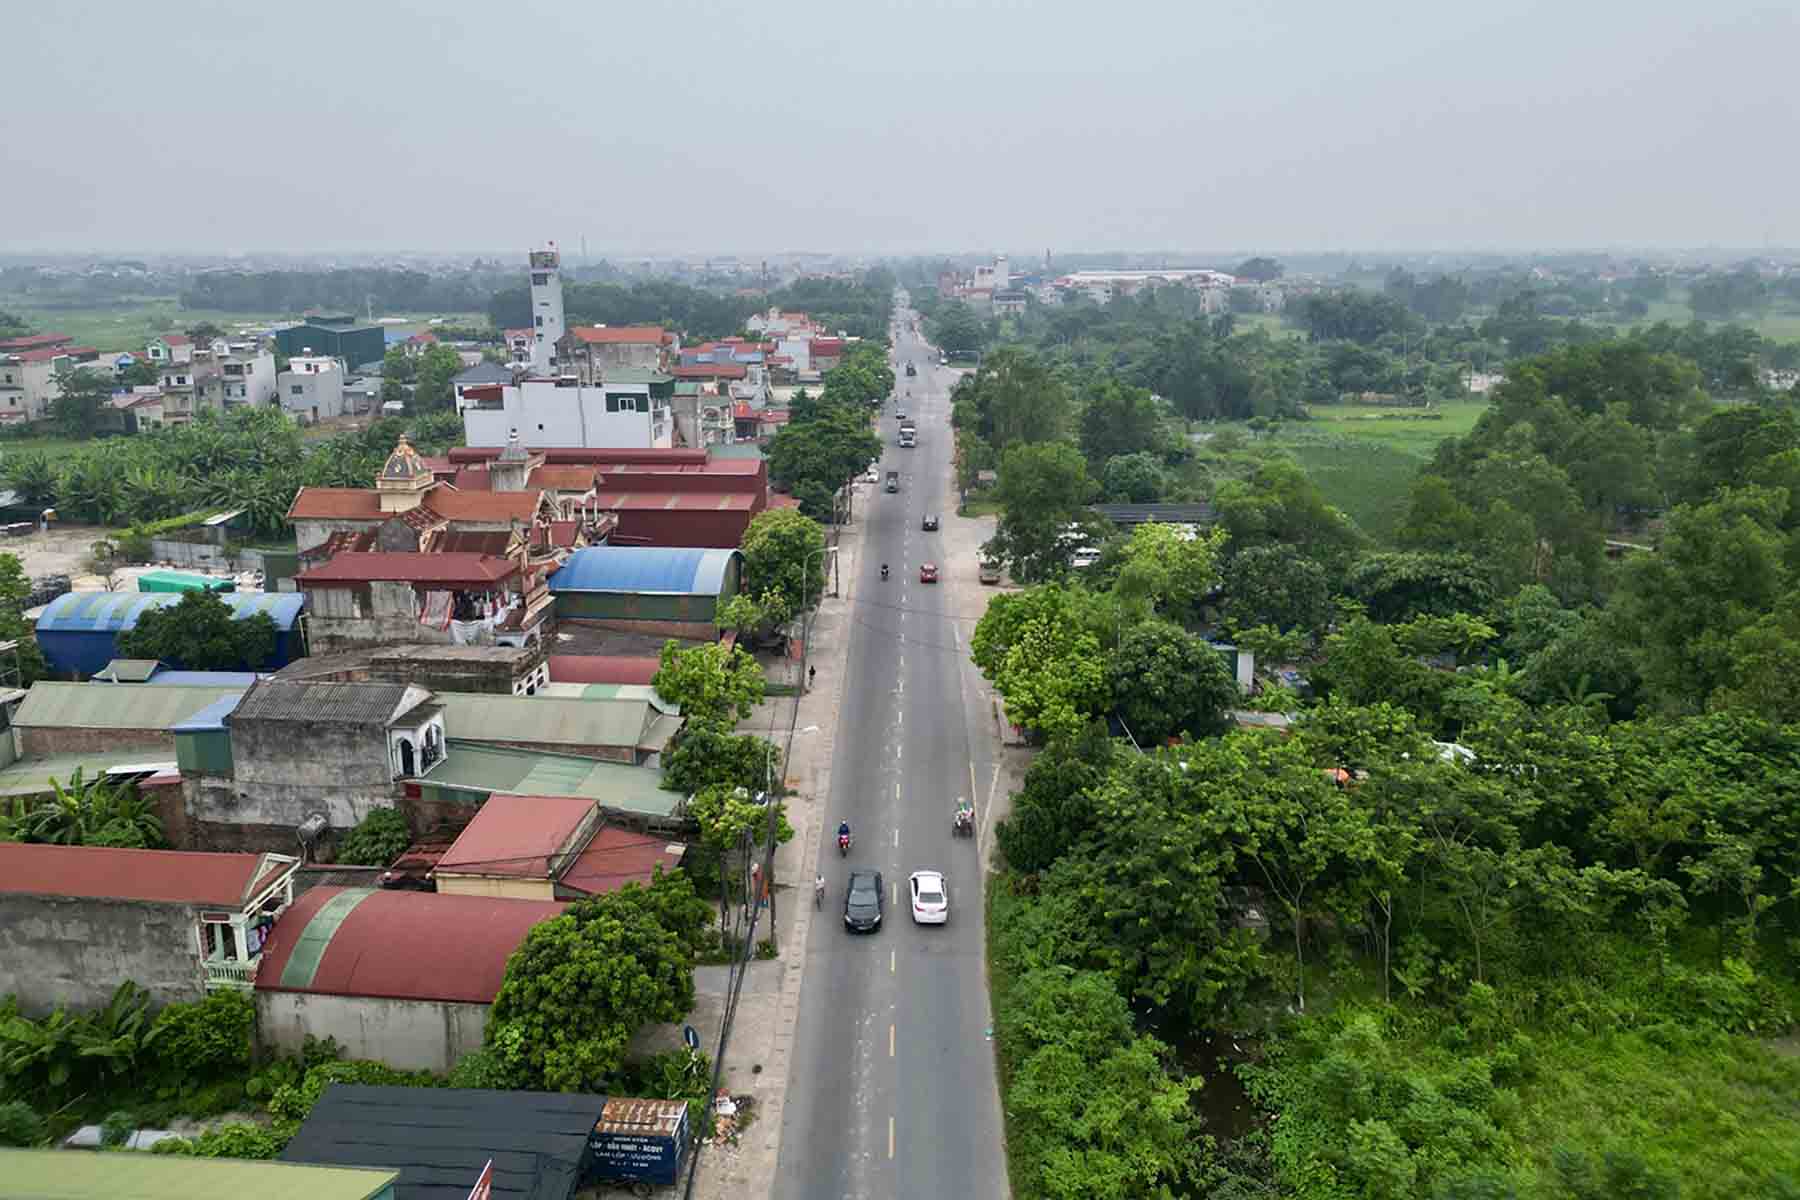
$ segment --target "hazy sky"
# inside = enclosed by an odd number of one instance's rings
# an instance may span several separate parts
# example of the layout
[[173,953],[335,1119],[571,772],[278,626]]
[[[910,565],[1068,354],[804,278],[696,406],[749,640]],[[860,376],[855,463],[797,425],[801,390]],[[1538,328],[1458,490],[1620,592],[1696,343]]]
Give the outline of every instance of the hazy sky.
[[1126,0],[1030,3],[852,0],[765,3],[317,0],[299,6],[160,0],[69,0],[5,20],[6,96],[0,118],[0,249],[268,250],[521,248],[548,239],[613,252],[1152,248],[1399,249],[1800,244],[1799,5],[1738,0],[1374,0]]

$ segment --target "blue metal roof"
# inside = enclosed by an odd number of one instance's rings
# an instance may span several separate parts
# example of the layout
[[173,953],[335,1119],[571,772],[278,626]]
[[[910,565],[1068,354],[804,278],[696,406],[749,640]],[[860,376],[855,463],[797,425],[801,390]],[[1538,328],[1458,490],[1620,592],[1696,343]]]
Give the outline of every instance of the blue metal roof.
[[[117,632],[134,627],[140,615],[152,607],[163,607],[180,603],[184,595],[176,593],[99,592],[69,592],[51,602],[39,618],[35,627],[38,633],[72,632]],[[282,632],[295,628],[304,603],[304,596],[299,593],[224,593],[217,596],[233,610],[234,618],[241,619],[258,612],[267,613]]]
[[228,671],[199,671],[162,669],[145,682],[150,686],[238,686],[247,689],[265,676],[256,672]]
[[549,580],[550,591],[693,595],[718,596],[724,588],[727,572],[738,551],[721,549],[596,546],[577,550]]
[[236,708],[242,699],[242,693],[220,698],[197,711],[187,718],[169,727],[170,733],[196,732],[225,729],[224,721]]

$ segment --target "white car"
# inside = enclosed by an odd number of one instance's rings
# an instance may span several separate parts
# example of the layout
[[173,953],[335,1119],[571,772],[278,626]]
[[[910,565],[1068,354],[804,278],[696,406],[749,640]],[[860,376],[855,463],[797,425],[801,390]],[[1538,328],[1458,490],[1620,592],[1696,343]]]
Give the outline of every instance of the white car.
[[915,924],[945,924],[948,918],[948,898],[941,873],[929,870],[920,870],[910,875],[911,911]]
[[880,474],[877,467],[871,466],[865,471],[861,477],[862,482],[873,484],[880,482]]

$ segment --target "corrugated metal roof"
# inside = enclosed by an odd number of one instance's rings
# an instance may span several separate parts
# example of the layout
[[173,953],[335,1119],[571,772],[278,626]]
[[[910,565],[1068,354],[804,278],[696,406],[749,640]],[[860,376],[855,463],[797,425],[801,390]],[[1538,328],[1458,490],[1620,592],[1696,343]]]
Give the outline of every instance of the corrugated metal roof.
[[356,724],[385,724],[396,717],[411,692],[412,708],[430,696],[425,690],[401,684],[264,680],[246,693],[231,720],[284,720]]
[[143,1153],[69,1153],[61,1151],[0,1149],[0,1177],[6,1180],[8,1194],[43,1200],[88,1200],[100,1196],[138,1200],[293,1200],[374,1200],[389,1190],[399,1177],[398,1169],[340,1166]]
[[655,655],[640,655],[550,654],[546,660],[551,680],[558,683],[587,684],[650,684],[660,667],[660,661]]
[[575,1193],[593,1126],[604,1110],[605,1097],[595,1095],[331,1084],[281,1156],[287,1161],[385,1166],[401,1169],[397,1200],[466,1200],[487,1163],[492,1163],[491,1200],[567,1200]]
[[244,694],[241,688],[176,686],[164,687],[128,687],[104,684],[39,681],[31,689],[12,720],[15,726],[34,728],[144,729],[167,730],[222,699],[236,700]]
[[[147,759],[155,758],[155,752],[137,747],[122,749],[111,753],[99,752],[30,758],[17,761],[0,769],[0,797],[37,795],[50,792],[50,780],[65,782],[79,770],[84,779],[93,780],[130,766],[148,766]],[[175,769],[174,762],[157,762],[154,766]]]
[[597,807],[591,798],[579,797],[498,795],[488,799],[438,862],[440,872],[545,879],[553,878],[581,848],[560,854]]
[[645,699],[595,699],[462,693],[436,693],[436,698],[445,710],[446,737],[481,742],[517,742],[572,746],[637,747],[655,711]]
[[236,907],[246,903],[282,870],[297,867],[297,862],[271,863],[266,855],[251,853],[214,853],[0,842],[0,892],[92,898],[107,898]]
[[653,594],[718,596],[724,588],[727,572],[738,551],[722,549],[596,546],[577,550],[550,579],[550,590]]
[[102,672],[96,675],[95,679],[108,682],[139,683],[146,681],[161,667],[160,661],[155,659],[132,659],[120,658],[112,660]]
[[662,788],[660,770],[556,754],[491,747],[463,741],[451,741],[448,753],[420,779],[425,784],[478,792],[549,796],[582,796],[596,800],[606,809],[663,817],[672,815],[682,797]]
[[502,981],[507,959],[535,924],[562,914],[561,903],[391,890],[324,886],[308,890],[279,918],[262,953],[256,980],[257,990],[490,1004]]
[[205,706],[184,719],[169,726],[170,733],[200,732],[223,729],[225,720],[236,708],[241,698],[241,692],[225,696]]
[[[183,597],[174,593],[82,592],[67,593],[48,604],[35,625],[38,632],[102,631],[114,633],[134,627],[142,613],[153,607],[165,607],[180,603]],[[279,630],[288,631],[295,627],[304,605],[304,596],[298,593],[219,593],[218,598],[231,608],[234,619],[243,619],[258,612],[271,616]]]

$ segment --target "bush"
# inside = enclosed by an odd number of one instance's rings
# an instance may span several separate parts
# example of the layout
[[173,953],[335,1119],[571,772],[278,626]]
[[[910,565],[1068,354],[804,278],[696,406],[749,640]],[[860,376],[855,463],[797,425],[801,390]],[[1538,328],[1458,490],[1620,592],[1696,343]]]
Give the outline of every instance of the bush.
[[447,1085],[453,1088],[502,1089],[510,1088],[511,1084],[506,1069],[491,1049],[483,1048],[471,1052],[462,1058],[454,1065],[447,1078]]
[[43,1120],[33,1108],[22,1100],[0,1102],[0,1145],[22,1147],[35,1146],[44,1140],[45,1132]]
[[255,1012],[251,996],[245,992],[230,990],[211,993],[198,1002],[169,1004],[156,1016],[154,1049],[165,1076],[179,1082],[183,1090],[223,1074],[241,1072],[250,1066]]
[[297,1130],[297,1124],[277,1121],[269,1127],[247,1122],[228,1123],[192,1138],[170,1138],[157,1142],[152,1148],[152,1153],[215,1158],[252,1159],[273,1159],[278,1156]]
[[344,839],[337,855],[337,861],[342,864],[386,867],[397,859],[411,843],[411,833],[403,814],[392,808],[378,808],[371,811]]
[[327,1087],[332,1083],[342,1083],[384,1086],[443,1086],[445,1080],[427,1071],[409,1072],[398,1070],[377,1062],[362,1060],[324,1062],[310,1068],[300,1082],[279,1087],[270,1098],[267,1108],[278,1121],[303,1122]]
[[102,1147],[113,1148],[123,1146],[138,1127],[137,1119],[131,1112],[115,1111],[106,1116],[100,1125],[100,1139]]

